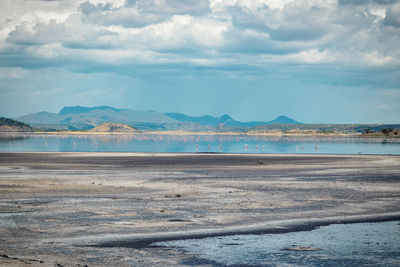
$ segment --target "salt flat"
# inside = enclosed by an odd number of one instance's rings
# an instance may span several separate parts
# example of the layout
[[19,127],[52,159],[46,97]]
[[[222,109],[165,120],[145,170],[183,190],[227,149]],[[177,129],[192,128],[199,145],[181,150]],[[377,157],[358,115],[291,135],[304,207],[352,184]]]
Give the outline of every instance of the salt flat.
[[374,221],[400,219],[400,156],[322,155],[276,155],[153,153],[0,153],[0,264],[53,266],[58,263],[63,266],[94,265],[116,265],[153,266],[180,265],[187,255],[180,252],[149,246],[153,241],[244,233],[261,233],[310,229],[315,226],[338,222]]

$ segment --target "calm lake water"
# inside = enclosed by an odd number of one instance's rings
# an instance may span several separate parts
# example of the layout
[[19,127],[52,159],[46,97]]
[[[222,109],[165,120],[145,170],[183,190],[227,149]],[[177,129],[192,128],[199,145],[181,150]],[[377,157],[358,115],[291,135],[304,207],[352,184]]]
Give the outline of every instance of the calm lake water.
[[[208,264],[212,266],[331,266],[400,266],[400,226],[398,221],[390,221],[392,222],[374,223],[339,224],[322,227],[313,231],[295,232],[280,234],[248,235],[242,235],[162,242],[153,244],[164,248],[182,250],[187,254],[194,256],[190,259],[183,263],[192,267],[201,264]],[[285,249],[302,246],[314,248],[318,251],[290,251]]]
[[388,140],[365,138],[334,137],[330,138],[295,137],[276,137],[236,135],[162,135],[144,134],[122,135],[80,135],[20,134],[1,134],[0,139],[0,151],[41,151],[69,152],[73,151],[82,152],[93,152],[97,151],[106,152],[207,152],[230,153],[310,153],[337,154],[385,154],[400,155],[400,140]]

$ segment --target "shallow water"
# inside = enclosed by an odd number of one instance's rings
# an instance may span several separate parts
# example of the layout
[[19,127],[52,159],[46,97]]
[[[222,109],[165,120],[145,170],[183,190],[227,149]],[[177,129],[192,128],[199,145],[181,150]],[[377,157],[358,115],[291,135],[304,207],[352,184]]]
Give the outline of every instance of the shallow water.
[[2,134],[0,137],[0,151],[38,151],[43,152],[47,151],[66,152],[74,151],[81,152],[94,152],[98,151],[105,152],[206,152],[229,153],[300,153],[345,154],[387,154],[400,155],[400,140],[390,140],[354,138],[344,137],[321,138],[303,137],[279,137],[224,135],[153,135],[145,134],[123,135],[50,135],[46,134],[36,135],[28,134],[8,135]]
[[[154,244],[166,248],[183,250],[187,254],[194,256],[183,263],[188,265],[209,264],[216,266],[400,266],[400,226],[398,221],[390,221],[392,222],[374,223],[339,224],[322,227],[313,231],[295,232],[279,234],[247,235],[242,235],[162,242]],[[298,246],[304,246],[321,249],[317,251],[289,251],[284,249]]]

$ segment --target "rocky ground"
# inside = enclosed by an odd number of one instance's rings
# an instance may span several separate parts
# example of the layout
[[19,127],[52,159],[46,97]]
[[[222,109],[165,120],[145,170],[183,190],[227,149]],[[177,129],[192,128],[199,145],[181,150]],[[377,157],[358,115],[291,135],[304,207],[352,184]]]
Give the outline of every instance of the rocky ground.
[[179,250],[167,250],[151,246],[152,241],[243,233],[255,233],[304,229],[309,225],[315,226],[334,222],[350,220],[379,220],[400,218],[400,156],[290,155],[232,155],[210,154],[144,154],[122,153],[0,153],[0,265],[37,266],[152,266],[181,265],[190,257]]

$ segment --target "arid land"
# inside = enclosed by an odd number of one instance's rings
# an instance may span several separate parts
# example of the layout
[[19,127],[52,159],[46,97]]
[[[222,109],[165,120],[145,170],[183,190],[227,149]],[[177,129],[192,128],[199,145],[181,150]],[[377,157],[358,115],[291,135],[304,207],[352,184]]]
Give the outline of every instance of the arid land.
[[168,250],[150,246],[156,241],[236,234],[267,233],[307,230],[323,225],[334,223],[393,220],[400,220],[400,156],[322,155],[253,155],[193,154],[95,153],[0,153],[0,265],[31,266],[138,266],[178,266],[189,257],[178,250]]
[[[278,130],[276,131],[250,131],[246,132],[224,131],[217,132],[215,131],[175,131],[169,130],[171,131],[138,131],[134,133],[119,132],[117,131],[113,132],[89,131],[39,131],[26,133],[33,135],[106,135],[130,135],[141,134],[164,135],[218,135],[241,136],[262,136],[285,137],[316,137],[321,138],[325,137],[329,138],[334,137],[343,137],[376,138],[384,140],[387,139],[393,139],[395,140],[400,138],[400,134],[396,131],[387,135],[380,133],[362,133],[328,132],[321,132],[312,130],[290,131],[283,132]],[[20,132],[15,132],[15,134],[24,134]],[[8,131],[7,134],[11,134]]]

